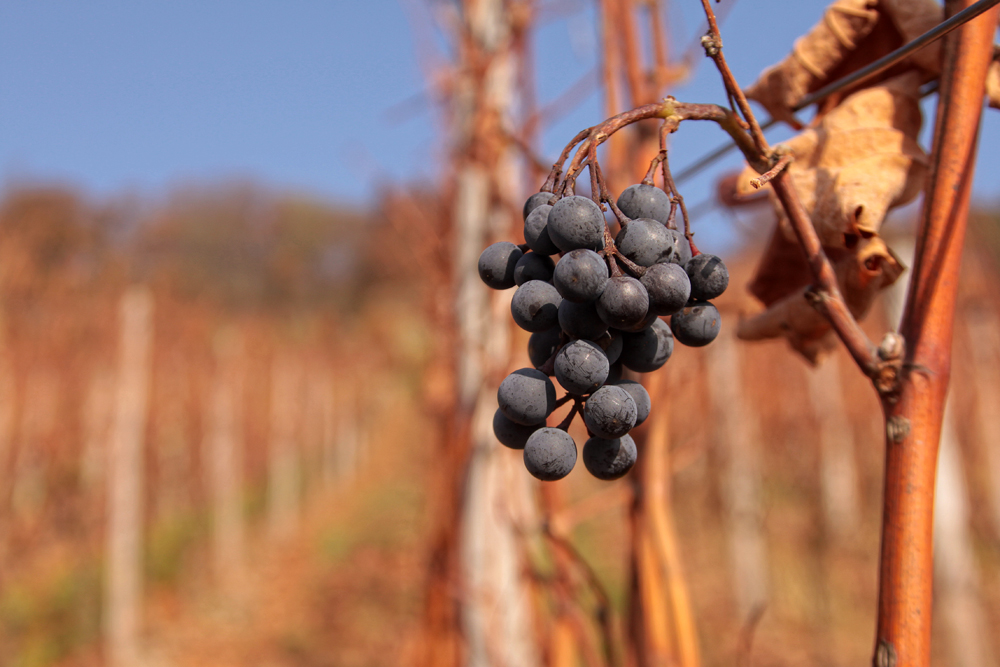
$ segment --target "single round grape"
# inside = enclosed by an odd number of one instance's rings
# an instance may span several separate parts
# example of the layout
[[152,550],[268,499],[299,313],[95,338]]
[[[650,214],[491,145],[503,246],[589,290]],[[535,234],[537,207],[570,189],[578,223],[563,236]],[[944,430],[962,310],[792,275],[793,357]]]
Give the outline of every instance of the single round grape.
[[691,289],[691,298],[698,301],[708,301],[721,295],[728,288],[729,276],[728,270],[720,258],[714,255],[702,253],[692,258],[684,267],[690,279]]
[[523,449],[528,438],[533,433],[541,427],[540,425],[525,425],[519,424],[507,418],[500,409],[497,409],[494,415],[493,422],[493,431],[498,441],[502,444],[513,449]]
[[558,308],[563,299],[551,284],[537,280],[531,280],[518,287],[511,301],[511,310],[513,318],[516,324],[523,329],[530,332],[538,332],[554,327],[558,322]]
[[642,218],[633,220],[623,227],[616,237],[615,242],[618,249],[624,256],[640,266],[648,267],[658,262],[669,262],[674,253],[673,239],[668,230],[664,225],[653,219]]
[[649,299],[649,311],[659,315],[671,315],[681,310],[691,297],[691,282],[684,267],[674,263],[658,263],[647,268],[640,281],[646,289]]
[[713,304],[706,302],[693,302],[671,317],[671,330],[677,341],[687,346],[698,347],[707,345],[717,337],[721,328],[721,316]]
[[662,224],[666,224],[670,210],[670,198],[663,190],[654,186],[641,184],[636,184],[628,187],[623,191],[616,202],[617,206],[625,215],[631,219],[647,218],[656,220]]
[[663,320],[657,319],[649,329],[636,333],[623,333],[623,348],[620,359],[623,365],[632,370],[644,373],[652,372],[663,366],[671,356],[674,344],[673,337],[671,330]]
[[515,244],[507,241],[502,241],[488,246],[481,254],[478,261],[478,268],[479,274],[484,283],[491,288],[501,290],[515,286],[514,274],[517,263],[522,257],[523,253]]
[[543,205],[548,205],[555,194],[548,192],[540,192],[531,195],[525,203],[523,209],[523,219],[526,220],[530,213],[537,208]]
[[620,332],[609,330],[607,334],[594,340],[604,351],[610,364],[614,364],[620,356],[623,346],[623,339]]
[[558,310],[558,320],[560,328],[570,337],[592,340],[599,338],[608,331],[608,326],[598,314],[596,303],[575,303],[564,299],[560,304]]
[[599,437],[609,439],[619,438],[627,433],[635,425],[637,416],[637,407],[635,402],[627,391],[619,386],[609,385],[604,385],[590,396],[586,401],[583,413],[585,423],[590,432]]
[[535,425],[542,424],[555,408],[556,396],[554,384],[544,373],[532,368],[524,368],[513,372],[505,378],[498,389],[498,399],[499,409],[509,419],[521,425]]
[[673,238],[674,252],[669,261],[673,263],[678,264],[683,267],[691,259],[692,255],[690,244],[684,234],[684,233],[678,230],[672,230],[668,229],[668,231]]
[[561,335],[561,331],[559,327],[554,327],[544,331],[532,333],[528,342],[528,355],[531,362],[535,367],[540,367],[554,354],[559,345]]
[[524,237],[526,243],[532,251],[544,255],[552,255],[558,253],[559,249],[551,240],[548,229],[548,218],[553,206],[546,204],[536,208],[527,216],[524,226]]
[[591,198],[580,196],[571,196],[560,199],[549,212],[547,229],[551,240],[563,253],[579,248],[597,250],[603,248],[605,223],[604,215],[599,206]]
[[597,302],[597,311],[600,316],[609,326],[621,329],[637,325],[646,318],[648,311],[648,296],[645,289],[639,281],[632,277],[623,275],[609,279],[603,292]]
[[559,429],[547,427],[538,429],[528,438],[524,450],[524,464],[529,473],[543,481],[552,481],[561,479],[568,475],[575,465],[577,457],[577,450],[575,442],[569,434]]
[[636,426],[642,424],[648,417],[651,410],[651,400],[649,395],[642,384],[633,380],[622,379],[614,382],[614,386],[618,386],[627,391],[636,403],[637,409]]
[[592,250],[584,249],[575,249],[563,255],[556,266],[552,276],[552,282],[564,299],[575,302],[586,302],[593,301],[600,297],[608,280],[609,275],[607,263],[602,257]]
[[555,264],[549,256],[531,252],[527,252],[518,260],[515,266],[513,275],[515,283],[519,286],[531,280],[539,280],[545,282],[551,281]]
[[601,480],[610,481],[618,479],[625,475],[634,465],[637,459],[637,450],[634,440],[630,435],[626,434],[616,439],[607,439],[595,437],[587,440],[583,449],[583,460],[586,468],[593,476]]
[[606,381],[610,365],[607,357],[602,349],[591,341],[585,340],[575,340],[564,346],[556,356],[554,366],[556,380],[571,394],[578,395],[588,394],[598,389]]

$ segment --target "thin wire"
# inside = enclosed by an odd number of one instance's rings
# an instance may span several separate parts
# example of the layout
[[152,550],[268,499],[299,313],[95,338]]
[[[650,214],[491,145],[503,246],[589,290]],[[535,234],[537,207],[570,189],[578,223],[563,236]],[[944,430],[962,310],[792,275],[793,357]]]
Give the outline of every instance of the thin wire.
[[[826,86],[803,98],[791,111],[797,112],[845,88],[882,72],[920,48],[924,47],[1000,3],[1000,0],[979,0],[978,2],[939,24],[927,32],[901,47],[861,69]],[[680,183],[695,175],[736,148],[735,144],[729,143],[716,149],[684,169],[675,176],[675,182]],[[937,81],[922,88],[921,98],[937,91]],[[763,124],[761,129],[765,130],[777,124],[776,119],[770,119]]]
[[935,41],[998,4],[1000,0],[979,0],[978,2],[939,24],[934,28],[912,41],[861,69],[834,82],[803,98],[793,110],[797,111],[849,86],[869,78],[887,69],[903,58]]
[[[690,210],[689,217],[693,220],[702,214],[717,209],[718,199],[712,196],[696,204]],[[938,92],[940,81],[936,80],[924,85],[921,89],[921,99]],[[726,153],[729,149],[734,147],[734,144],[727,144],[699,161],[699,165],[710,158],[716,158]],[[772,119],[767,125],[762,126],[762,130],[766,129],[775,123]],[[693,165],[686,170],[689,171],[697,165]],[[681,177],[675,177],[675,182]]]

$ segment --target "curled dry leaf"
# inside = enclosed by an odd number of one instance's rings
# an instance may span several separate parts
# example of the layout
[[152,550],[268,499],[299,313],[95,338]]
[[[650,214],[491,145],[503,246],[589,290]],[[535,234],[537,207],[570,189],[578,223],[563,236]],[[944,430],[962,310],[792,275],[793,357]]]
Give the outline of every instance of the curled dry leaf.
[[[768,309],[756,315],[741,320],[737,327],[737,337],[746,340],[758,340],[783,336],[787,337],[792,347],[814,364],[837,343],[829,322],[805,297],[810,285],[801,285],[791,292],[772,291],[767,295],[774,300],[764,302]],[[859,240],[854,249],[835,252],[831,258],[841,292],[850,311],[858,319],[863,318],[880,291],[896,281],[905,268],[880,237]],[[786,258],[797,251],[797,261],[805,266],[798,247],[791,248],[788,241],[775,237],[765,256],[765,260]]]
[[[856,91],[822,118],[818,125],[785,142],[796,158],[787,171],[831,261],[835,263],[839,284],[852,313],[858,318],[863,317],[878,291],[894,283],[903,269],[878,234],[889,209],[911,202],[922,189],[928,168],[927,156],[916,140],[921,124],[919,101],[920,74],[910,71],[876,86]],[[737,335],[748,340],[784,336],[809,360],[815,362],[833,342],[828,323],[803,296],[813,278],[792,229],[778,200],[770,195],[778,222],[749,290],[768,310],[742,323]],[[735,179],[733,200],[745,200],[754,196],[750,180],[758,174],[749,166]]]
[[[928,166],[927,156],[916,140],[922,123],[919,105],[919,74],[907,73],[871,88],[865,88],[853,94],[822,118],[817,127],[804,131],[785,143],[796,159],[788,166],[788,172],[824,246],[828,248],[845,248],[857,237],[868,237],[877,234],[889,209],[910,202],[921,191]],[[736,199],[748,198],[754,191],[749,182],[759,174],[748,166],[735,183]],[[792,240],[794,236],[777,198],[771,198],[779,220],[779,231]]]
[[[821,104],[811,127],[785,143],[796,159],[787,171],[834,266],[843,295],[854,317],[863,317],[878,291],[894,283],[903,267],[878,235],[888,210],[910,202],[922,190],[928,169],[927,157],[917,141],[922,121],[919,105],[919,86],[939,75],[940,43],[921,50],[856,90],[832,96]],[[823,20],[797,42],[788,58],[763,72],[757,82],[747,89],[747,96],[762,104],[773,116],[801,129],[792,111],[806,95],[866,65],[926,32],[943,19],[943,9],[935,0],[836,0],[827,8]],[[834,341],[827,320],[804,298],[813,279],[781,206],[774,195],[770,198],[779,222],[749,288],[767,310],[742,322],[737,332],[741,338],[756,339],[783,336],[808,359],[815,362]],[[760,197],[749,183],[758,173],[748,166],[742,173],[719,183],[720,197],[728,205],[742,204]],[[1000,69],[990,70],[995,97],[1000,105]]]
[[822,21],[795,42],[792,52],[784,61],[765,70],[756,82],[745,91],[748,98],[760,102],[773,117],[800,129],[800,125],[791,111],[805,95],[821,87],[831,73],[856,49],[858,44],[871,33],[880,15],[873,9],[871,0],[838,0],[827,8]]
[[[759,102],[775,118],[801,129],[801,124],[795,119],[793,109],[805,96],[885,55],[929,30],[943,19],[943,8],[934,0],[837,0],[828,6],[821,21],[795,43],[791,54],[783,61],[765,70],[756,82],[745,91],[748,98]],[[869,86],[896,75],[903,69],[917,67],[924,81],[939,76],[940,60],[940,42],[935,42],[915,53],[879,77],[865,83]],[[819,116],[839,102],[839,98],[833,95],[820,110]]]

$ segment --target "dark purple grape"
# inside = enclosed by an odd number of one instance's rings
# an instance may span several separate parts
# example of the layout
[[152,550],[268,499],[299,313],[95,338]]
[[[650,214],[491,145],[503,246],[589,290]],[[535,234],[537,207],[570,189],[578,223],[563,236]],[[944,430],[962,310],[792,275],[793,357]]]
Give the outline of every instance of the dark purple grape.
[[558,253],[559,249],[551,240],[548,230],[548,218],[552,207],[546,204],[535,208],[526,218],[524,228],[524,237],[526,243],[532,251],[544,255],[552,255]]
[[498,390],[498,402],[501,412],[509,419],[519,424],[526,425],[542,424],[555,408],[556,396],[554,384],[544,373],[532,368],[524,368],[513,372],[504,379]]
[[620,332],[613,330],[609,330],[607,334],[598,338],[594,342],[598,344],[604,351],[609,360],[609,364],[614,364],[620,356],[623,346],[623,340]]
[[529,473],[543,481],[552,481],[564,478],[570,473],[575,465],[577,457],[577,450],[575,442],[569,434],[559,429],[547,427],[536,431],[528,438],[524,450],[524,464]]
[[582,249],[576,249],[565,254],[558,262],[553,273],[552,282],[563,298],[573,302],[587,302],[597,300],[603,291],[609,276],[607,263],[602,257],[592,250]]
[[561,331],[559,327],[554,327],[545,331],[532,333],[528,342],[528,353],[530,361],[536,368],[542,366],[555,352],[558,347],[561,336]]
[[502,444],[513,449],[523,449],[528,438],[533,433],[541,427],[540,425],[525,425],[519,424],[509,419],[499,409],[494,413],[493,424],[493,431],[498,441]]
[[549,204],[554,195],[553,193],[540,192],[531,195],[525,203],[523,209],[523,219],[527,219],[530,213],[540,206]]
[[616,439],[607,439],[595,437],[588,439],[583,448],[583,460],[586,468],[593,476],[601,480],[610,481],[618,479],[625,475],[634,465],[637,459],[637,449],[634,441],[630,435],[626,434]]
[[635,402],[627,391],[619,386],[609,385],[604,385],[590,396],[586,401],[583,413],[585,423],[590,432],[599,437],[609,439],[619,438],[627,433],[635,424],[637,416],[637,407]]
[[622,329],[637,325],[646,318],[648,310],[648,296],[645,289],[639,281],[632,277],[623,275],[609,279],[603,292],[597,302],[597,311],[601,318],[611,327]]
[[664,225],[654,219],[635,219],[623,227],[616,237],[615,242],[618,249],[623,255],[638,265],[647,267],[659,262],[669,262],[674,253],[673,239]]
[[560,199],[549,212],[547,229],[551,240],[563,253],[579,248],[595,250],[601,249],[604,245],[605,218],[603,213],[596,203],[589,198],[581,196],[571,196]]
[[530,332],[537,332],[546,330],[558,325],[558,308],[563,299],[551,284],[542,281],[532,280],[521,285],[514,294],[511,303],[511,310],[513,318],[516,324],[523,329]]
[[623,348],[620,358],[621,363],[628,368],[637,372],[647,373],[655,371],[664,365],[672,354],[673,348],[673,338],[671,330],[663,320],[657,319],[649,329],[636,333],[623,333]]
[[674,252],[669,261],[684,267],[692,256],[691,247],[683,232],[676,230],[667,230],[673,238]]
[[636,184],[628,187],[623,191],[616,202],[617,206],[625,215],[631,219],[647,218],[656,220],[662,224],[666,224],[670,210],[670,198],[663,190],[654,186],[641,184]]
[[713,304],[706,302],[693,302],[671,317],[671,330],[677,341],[687,346],[698,347],[707,345],[717,337],[721,328],[721,316]]
[[478,269],[480,277],[487,286],[497,290],[507,289],[515,285],[514,273],[517,263],[522,257],[523,253],[516,245],[507,241],[502,241],[488,246],[482,253],[478,261]]
[[647,292],[649,299],[649,310],[657,315],[671,315],[681,310],[687,303],[691,295],[691,283],[685,268],[673,263],[658,263],[649,267],[640,279]]
[[549,256],[527,251],[517,262],[514,271],[514,282],[519,286],[531,280],[539,280],[545,282],[551,281],[555,265]]
[[608,331],[608,326],[598,314],[596,303],[574,303],[568,300],[564,300],[559,304],[558,315],[559,327],[570,337],[592,340],[599,338]]
[[614,385],[620,387],[628,392],[635,402],[637,407],[637,414],[635,426],[638,426],[646,420],[651,410],[651,400],[649,395],[641,383],[631,380],[622,379],[614,382]]
[[728,270],[720,258],[714,255],[702,253],[692,258],[684,267],[690,279],[691,289],[691,298],[698,301],[708,301],[721,295],[728,288],[729,278]]
[[585,340],[575,340],[565,345],[558,353],[555,358],[554,369],[556,379],[570,394],[579,395],[588,394],[596,390],[606,381],[609,370],[608,359],[603,350],[593,342]]

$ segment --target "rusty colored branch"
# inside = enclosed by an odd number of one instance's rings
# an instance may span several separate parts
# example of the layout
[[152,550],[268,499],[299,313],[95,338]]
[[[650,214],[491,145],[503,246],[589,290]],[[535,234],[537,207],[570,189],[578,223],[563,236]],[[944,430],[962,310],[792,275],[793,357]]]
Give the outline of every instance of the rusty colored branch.
[[814,288],[810,293],[813,305],[827,318],[855,361],[865,374],[877,380],[881,374],[889,374],[892,367],[880,361],[875,345],[870,341],[848,308],[841,294],[833,267],[822,248],[819,238],[806,211],[785,172],[781,172],[771,183],[802,248],[815,280]]
[[554,187],[556,186],[562,173],[563,166],[573,148],[588,137],[593,128],[586,128],[578,133],[567,145],[553,166],[548,177],[540,190],[542,192],[558,192]]
[[555,551],[559,552],[566,563],[574,566],[582,577],[596,600],[597,606],[594,614],[596,623],[600,634],[605,666],[614,667],[619,664],[619,652],[615,638],[614,627],[613,608],[608,594],[595,571],[582,555],[565,536],[556,532],[555,523],[550,521],[549,529],[545,531],[545,535],[550,541]]
[[775,166],[763,174],[756,178],[750,180],[750,185],[755,189],[759,189],[772,180],[795,159],[791,154],[783,154],[779,159]]
[[708,34],[702,38],[702,44],[708,57],[712,59],[720,73],[727,93],[733,97],[748,126],[755,146],[760,155],[768,155],[770,151],[762,130],[756,119],[742,90],[728,66],[722,51],[723,45],[716,18],[711,6],[711,0],[701,0],[707,18],[709,29]]
[[619,33],[617,41],[621,48],[625,65],[625,72],[631,95],[632,100],[637,103],[646,103],[656,98],[650,95],[639,51],[641,43],[637,33],[633,8],[633,0],[613,0],[617,7]]
[[667,384],[662,374],[658,373],[650,377],[649,390],[653,405],[657,407],[655,414],[651,414],[645,445],[646,466],[643,471],[643,483],[646,507],[645,512],[653,542],[664,571],[663,575],[667,591],[676,653],[680,667],[699,667],[700,659],[697,635],[688,591],[682,570],[676,534],[671,513],[670,486],[672,471],[669,459],[669,417]]
[[700,104],[680,102],[670,96],[661,102],[638,107],[609,118],[600,124],[580,133],[562,152],[567,157],[574,147],[579,145],[560,186],[557,181],[566,157],[560,157],[549,177],[556,184],[555,191],[562,192],[566,183],[575,179],[591,156],[596,155],[596,148],[616,132],[627,126],[644,120],[659,119],[664,120],[664,127],[661,131],[668,133],[675,131],[683,120],[705,120],[715,122],[732,137],[749,162],[762,172],[770,168],[771,164],[757,149],[749,135],[743,130],[740,119],[730,110],[714,104]]
[[[910,287],[900,331],[908,344],[897,396],[883,397],[887,428],[883,521],[880,563],[879,600],[875,663],[926,667],[930,662],[933,565],[933,508],[937,453],[949,377],[955,301],[975,159],[977,135],[987,71],[992,54],[992,40],[997,24],[997,9],[993,9],[945,37],[941,86],[931,162]],[[952,14],[972,1],[947,1],[945,13]]]
[[647,4],[654,59],[653,82],[656,90],[661,90],[670,80],[671,76],[666,35],[660,0],[649,0]]

